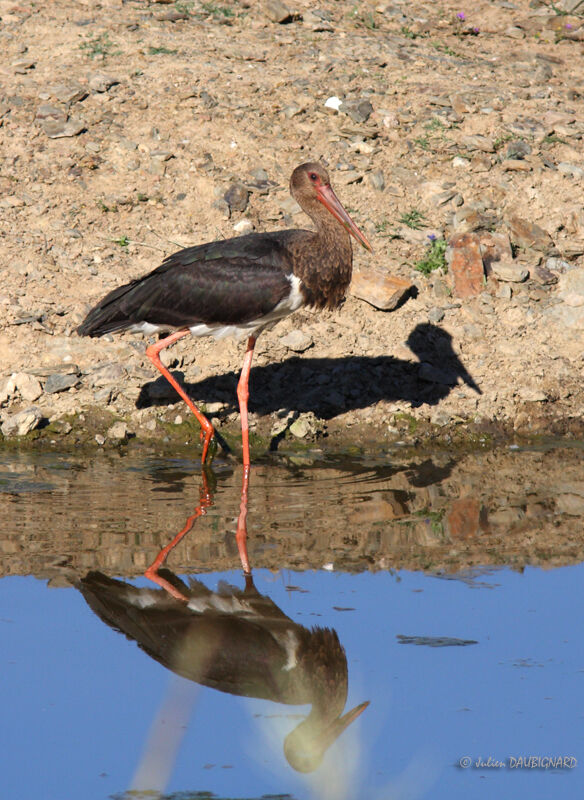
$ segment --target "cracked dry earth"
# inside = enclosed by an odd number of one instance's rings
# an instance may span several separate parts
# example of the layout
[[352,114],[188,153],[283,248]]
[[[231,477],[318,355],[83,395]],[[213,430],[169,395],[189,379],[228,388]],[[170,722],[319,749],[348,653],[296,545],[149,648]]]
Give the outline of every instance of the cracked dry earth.
[[[489,432],[581,435],[584,311],[583,4],[576,2],[409,2],[290,2],[168,2],[57,0],[46,2],[0,2],[0,157],[1,262],[0,311],[0,398],[3,436],[10,439],[30,433],[77,441],[86,428],[93,443],[165,435],[188,415],[145,357],[146,339],[125,334],[87,341],[73,332],[91,305],[112,288],[148,271],[179,247],[250,231],[307,226],[307,220],[288,195],[288,176],[297,163],[318,158],[327,163],[336,192],[373,244],[375,253],[355,252],[356,277],[345,305],[336,313],[299,312],[259,338],[252,380],[252,426],[259,433],[308,439],[325,431],[331,436],[390,441],[427,435],[448,438]],[[235,387],[244,345],[203,339],[180,341],[167,355],[168,362],[223,432],[238,431]],[[448,267],[426,275],[415,268],[431,252],[432,240],[449,242]],[[395,283],[403,290],[396,304]]]

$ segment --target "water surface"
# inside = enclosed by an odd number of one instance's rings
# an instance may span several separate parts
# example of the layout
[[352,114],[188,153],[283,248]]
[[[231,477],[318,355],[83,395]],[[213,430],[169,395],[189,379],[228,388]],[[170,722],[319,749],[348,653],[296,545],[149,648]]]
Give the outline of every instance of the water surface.
[[[0,611],[2,690],[3,798],[130,798],[129,789],[148,788],[169,797],[422,798],[583,796],[584,670],[581,626],[584,477],[581,448],[552,447],[465,455],[392,452],[368,457],[329,456],[317,451],[252,466],[247,507],[248,549],[259,606],[289,631],[334,630],[343,649],[348,683],[344,713],[370,702],[327,749],[321,766],[306,775],[293,768],[285,755],[285,738],[302,724],[311,707],[221,691],[178,676],[135,641],[146,620],[134,606],[130,639],[81,593],[87,576],[97,574],[141,590],[154,586],[142,573],[203,503],[204,512],[166,560],[167,578],[192,595],[195,617],[203,596],[220,605],[221,619],[233,627],[232,647],[247,647],[240,618],[257,620],[240,605],[248,603],[235,534],[241,507],[242,468],[219,462],[205,479],[195,460],[104,454],[91,461],[60,454],[0,455],[1,550]],[[170,636],[175,617],[166,617],[157,631]],[[275,678],[261,690],[268,696],[276,694]],[[334,691],[344,692],[338,666]]]

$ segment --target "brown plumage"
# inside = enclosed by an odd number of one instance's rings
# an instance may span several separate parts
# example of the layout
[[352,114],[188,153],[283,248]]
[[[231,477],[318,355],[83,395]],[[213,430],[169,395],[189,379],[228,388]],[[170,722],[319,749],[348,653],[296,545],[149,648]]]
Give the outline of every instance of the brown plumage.
[[291,767],[302,772],[310,772],[318,767],[327,749],[367,706],[365,701],[343,715],[348,691],[348,674],[346,654],[334,630],[320,627],[306,628],[290,619],[267,596],[259,594],[249,574],[243,590],[221,583],[218,592],[212,592],[196,579],[191,579],[188,585],[168,570],[163,570],[167,582],[177,589],[187,602],[177,600],[164,591],[137,587],[92,571],[77,584],[89,606],[107,625],[124,634],[155,660],[182,677],[208,687],[235,695],[260,698],[291,705],[311,704],[310,714],[289,733],[284,742],[284,752]]
[[290,192],[314,223],[315,230],[290,230],[252,234],[184,249],[166,258],[162,265],[147,275],[110,292],[89,313],[77,330],[80,335],[97,336],[121,330],[146,332],[173,331],[170,335],[148,348],[147,355],[185,401],[200,422],[204,434],[203,463],[214,431],[211,425],[160,361],[159,352],[186,334],[201,335],[248,337],[248,345],[238,389],[241,416],[244,464],[249,465],[249,444],[247,416],[248,384],[254,345],[260,332],[304,305],[333,309],[341,303],[351,280],[352,268],[351,234],[370,251],[369,243],[350,218],[333,191],[326,170],[319,163],[306,163],[295,168],[290,180]]

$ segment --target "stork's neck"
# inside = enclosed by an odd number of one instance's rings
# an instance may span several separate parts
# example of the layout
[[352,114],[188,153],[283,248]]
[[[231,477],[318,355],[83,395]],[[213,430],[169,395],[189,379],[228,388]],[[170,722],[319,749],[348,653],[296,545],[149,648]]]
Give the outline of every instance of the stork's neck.
[[332,215],[325,211],[324,215],[320,213],[309,213],[317,230],[305,242],[295,262],[294,272],[302,280],[302,290],[305,297],[305,303],[319,308],[336,309],[343,301],[352,276],[352,249],[350,236],[342,224],[335,219]]

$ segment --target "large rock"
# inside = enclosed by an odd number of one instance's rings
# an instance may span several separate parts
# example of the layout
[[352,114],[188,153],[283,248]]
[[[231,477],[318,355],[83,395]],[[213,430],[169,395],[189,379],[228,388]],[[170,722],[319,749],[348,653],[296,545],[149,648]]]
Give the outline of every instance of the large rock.
[[390,275],[378,270],[372,269],[364,271],[355,271],[353,277],[350,289],[352,295],[361,299],[378,309],[388,311],[395,309],[400,302],[411,289],[412,285],[409,280]]
[[4,422],[1,427],[2,433],[5,437],[14,436],[24,436],[36,428],[44,417],[41,411],[37,406],[33,406],[9,417]]
[[483,262],[481,254],[480,239],[476,233],[465,233],[453,236],[450,240],[446,254],[446,258],[449,264],[449,268],[454,284],[454,294],[460,298],[465,298],[475,296],[481,293],[484,289],[485,277]]

